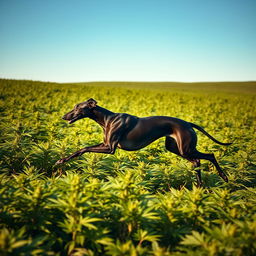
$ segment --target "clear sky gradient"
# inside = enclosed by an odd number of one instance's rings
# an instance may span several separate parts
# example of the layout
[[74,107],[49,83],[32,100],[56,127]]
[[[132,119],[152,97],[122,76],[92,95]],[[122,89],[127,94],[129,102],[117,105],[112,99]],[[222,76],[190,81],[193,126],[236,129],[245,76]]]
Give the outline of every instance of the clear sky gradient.
[[256,0],[79,0],[68,1],[60,0],[0,0],[0,78],[26,79],[63,82],[104,81],[221,81],[241,81],[256,80]]

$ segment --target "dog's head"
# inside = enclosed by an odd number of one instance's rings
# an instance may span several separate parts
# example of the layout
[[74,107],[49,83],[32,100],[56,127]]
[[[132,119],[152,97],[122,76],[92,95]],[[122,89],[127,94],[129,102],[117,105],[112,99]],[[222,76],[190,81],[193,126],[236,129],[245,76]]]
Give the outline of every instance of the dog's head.
[[94,99],[90,99],[84,102],[75,105],[74,109],[69,112],[61,118],[69,122],[69,124],[73,123],[78,120],[86,117],[90,117],[92,114],[92,109],[96,107],[97,103]]

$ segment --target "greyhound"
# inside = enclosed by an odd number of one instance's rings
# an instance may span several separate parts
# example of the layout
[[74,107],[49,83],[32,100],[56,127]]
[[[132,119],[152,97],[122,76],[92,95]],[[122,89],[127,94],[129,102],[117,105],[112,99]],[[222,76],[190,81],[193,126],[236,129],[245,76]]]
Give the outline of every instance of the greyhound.
[[196,148],[197,142],[197,136],[193,128],[195,128],[207,136],[216,143],[223,145],[229,145],[233,143],[224,143],[220,142],[207,133],[204,129],[197,125],[177,118],[165,116],[153,116],[141,118],[124,113],[115,113],[108,110],[97,105],[97,102],[92,98],[84,102],[75,105],[74,109],[67,113],[62,118],[71,124],[80,119],[87,117],[95,121],[103,128],[104,134],[104,142],[97,145],[83,148],[79,150],[71,155],[56,162],[56,165],[61,164],[70,160],[87,152],[114,154],[117,147],[118,148],[129,151],[135,151],[145,147],[161,137],[166,136],[165,145],[167,150],[190,161],[196,169],[197,186],[202,187],[201,171],[197,168],[200,166],[200,159],[209,160],[216,168],[220,177],[226,182],[228,182],[228,178],[224,172],[223,172],[215,158],[214,154],[208,154],[199,152]]

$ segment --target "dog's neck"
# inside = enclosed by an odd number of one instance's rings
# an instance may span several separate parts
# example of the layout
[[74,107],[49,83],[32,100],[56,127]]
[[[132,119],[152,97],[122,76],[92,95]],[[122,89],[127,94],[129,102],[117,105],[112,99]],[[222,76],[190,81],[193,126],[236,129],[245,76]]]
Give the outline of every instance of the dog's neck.
[[90,118],[95,121],[100,125],[103,127],[105,127],[106,122],[109,118],[115,114],[115,113],[108,110],[99,106],[96,106],[94,109],[93,107],[92,114],[89,118]]

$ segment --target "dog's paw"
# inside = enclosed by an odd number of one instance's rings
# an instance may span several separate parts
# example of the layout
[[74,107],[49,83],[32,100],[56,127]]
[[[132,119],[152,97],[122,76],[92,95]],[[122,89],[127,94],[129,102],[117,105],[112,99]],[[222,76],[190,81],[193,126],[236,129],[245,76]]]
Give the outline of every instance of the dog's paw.
[[62,164],[67,160],[64,158],[59,160],[54,164],[54,166]]
[[220,175],[225,182],[228,182],[228,178],[224,173]]
[[225,182],[228,182],[228,177],[227,176],[223,176],[225,177],[223,178]]

